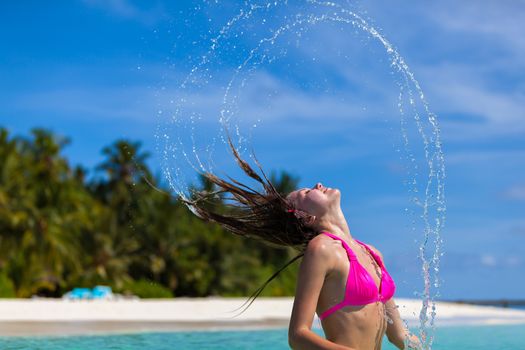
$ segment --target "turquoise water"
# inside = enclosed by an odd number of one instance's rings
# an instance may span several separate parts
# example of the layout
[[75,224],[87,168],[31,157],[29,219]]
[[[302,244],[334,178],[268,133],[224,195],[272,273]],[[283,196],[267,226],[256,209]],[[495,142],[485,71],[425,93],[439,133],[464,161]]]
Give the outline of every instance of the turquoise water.
[[[286,328],[275,330],[202,332],[145,333],[122,335],[59,337],[10,338],[6,337],[0,337],[0,349],[5,350],[102,350],[106,349],[119,350],[139,350],[230,349],[251,349],[255,350],[270,349],[288,349]],[[437,329],[433,349],[438,350],[464,349],[483,350],[525,349],[525,325],[513,325],[511,326],[480,326],[458,327],[442,327]],[[397,349],[385,340],[383,350]]]

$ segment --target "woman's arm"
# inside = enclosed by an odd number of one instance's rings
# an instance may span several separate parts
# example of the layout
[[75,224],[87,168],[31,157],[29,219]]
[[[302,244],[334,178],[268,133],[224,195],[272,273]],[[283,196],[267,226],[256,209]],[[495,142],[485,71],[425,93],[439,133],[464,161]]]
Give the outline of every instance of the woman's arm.
[[[404,323],[401,318],[398,308],[393,298],[385,303],[386,312],[389,319],[386,332],[387,337],[390,342],[400,349],[405,349],[405,341],[408,337],[408,345],[409,349],[421,349],[421,344],[419,339],[417,336],[410,334],[410,331],[406,328]],[[368,245],[373,249],[376,254],[378,254],[384,265],[384,260],[383,256],[380,251],[371,245]]]
[[421,349],[421,344],[419,339],[417,336],[410,334],[409,330],[405,326],[402,320],[397,306],[393,298],[385,304],[387,315],[389,319],[386,332],[388,340],[393,344],[400,349],[405,349],[405,339],[409,338],[408,339],[408,345],[409,349]]
[[316,349],[353,350],[350,348],[336,344],[327,340],[313,332],[311,328],[320,292],[323,285],[326,274],[330,271],[332,265],[333,254],[330,254],[329,248],[323,240],[315,237],[309,244],[306,250],[300,266],[294,302],[289,329],[289,344],[292,349],[299,349],[303,350]]

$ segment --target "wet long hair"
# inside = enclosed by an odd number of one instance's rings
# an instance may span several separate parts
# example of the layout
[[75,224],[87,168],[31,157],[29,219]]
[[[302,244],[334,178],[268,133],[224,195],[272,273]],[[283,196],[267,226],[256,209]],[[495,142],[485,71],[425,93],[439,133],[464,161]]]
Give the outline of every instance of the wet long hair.
[[[318,233],[308,225],[313,220],[313,216],[297,208],[278,191],[268,178],[252,151],[252,156],[258,168],[260,175],[244,160],[240,156],[228,134],[228,142],[233,155],[237,163],[246,175],[262,185],[262,189],[258,190],[248,186],[228,176],[228,181],[208,172],[201,174],[216,187],[210,191],[195,191],[190,198],[180,198],[197,216],[206,221],[217,223],[229,232],[244,237],[254,238],[275,247],[292,247],[299,253],[277,271],[261,286],[252,293],[248,299],[239,309],[243,309],[241,313],[246,310],[263,290],[277,275],[291,264],[302,257],[309,241]],[[223,199],[227,210],[217,210],[217,206],[212,205],[219,198]]]

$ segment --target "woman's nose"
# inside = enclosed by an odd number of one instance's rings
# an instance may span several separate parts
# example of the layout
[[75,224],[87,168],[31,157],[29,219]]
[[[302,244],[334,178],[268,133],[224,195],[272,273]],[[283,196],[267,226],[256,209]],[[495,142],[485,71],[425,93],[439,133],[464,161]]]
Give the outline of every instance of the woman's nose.
[[320,182],[318,183],[313,187],[316,189],[321,189],[322,188],[322,184]]

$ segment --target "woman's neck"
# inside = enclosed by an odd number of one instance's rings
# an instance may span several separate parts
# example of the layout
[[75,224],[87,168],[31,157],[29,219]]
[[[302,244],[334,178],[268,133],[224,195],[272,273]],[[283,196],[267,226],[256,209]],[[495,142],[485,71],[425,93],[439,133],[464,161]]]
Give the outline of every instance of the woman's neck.
[[349,240],[353,240],[353,238],[346,220],[341,210],[332,215],[321,218],[316,226],[317,232],[327,231],[341,238]]
[[320,229],[319,232],[327,231],[328,232],[332,234],[341,238],[349,240],[353,240],[353,237],[350,232],[348,228],[345,230],[346,229],[339,227],[341,226],[329,225],[331,226],[326,226]]

